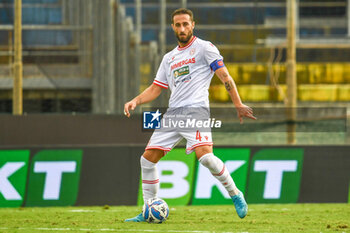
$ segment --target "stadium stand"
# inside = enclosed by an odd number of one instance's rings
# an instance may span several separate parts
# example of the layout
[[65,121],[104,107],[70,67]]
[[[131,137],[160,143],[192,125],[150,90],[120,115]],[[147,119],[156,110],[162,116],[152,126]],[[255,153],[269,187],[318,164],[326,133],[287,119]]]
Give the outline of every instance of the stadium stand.
[[[285,91],[285,80],[286,72],[285,61],[286,53],[284,44],[286,35],[285,1],[202,1],[188,1],[188,7],[193,9],[198,25],[195,32],[198,36],[214,42],[220,50],[225,58],[226,64],[233,75],[239,87],[242,98],[246,101],[270,102],[283,101],[283,97],[273,85],[272,74],[278,73],[278,82]],[[300,1],[299,16],[299,36],[297,56],[298,97],[299,101],[350,101],[350,77],[347,52],[349,52],[350,46],[346,13],[347,1]],[[158,22],[156,17],[152,17],[157,13],[157,1],[147,1],[143,7],[143,40],[156,40],[158,33]],[[213,84],[210,90],[212,100],[222,102],[229,101],[229,97],[217,79],[213,79]],[[176,43],[170,26],[167,26],[167,48],[171,49]],[[126,4],[128,14],[134,15],[134,4],[127,1],[122,1]],[[172,2],[167,5],[168,16],[179,5]]]

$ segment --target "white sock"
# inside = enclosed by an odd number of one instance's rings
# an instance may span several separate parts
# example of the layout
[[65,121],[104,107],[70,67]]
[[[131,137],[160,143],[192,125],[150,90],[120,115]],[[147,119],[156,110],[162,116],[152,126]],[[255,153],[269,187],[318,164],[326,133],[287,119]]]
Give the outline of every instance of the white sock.
[[222,184],[228,192],[231,197],[239,193],[239,191],[236,186],[225,165],[221,160],[212,153],[210,153],[203,155],[199,160],[199,162],[204,166],[208,168],[215,178],[217,178]]
[[144,204],[147,200],[151,198],[156,198],[159,187],[159,178],[156,163],[151,162],[146,159],[142,156],[141,157],[140,162],[141,166],[142,180],[142,185]]

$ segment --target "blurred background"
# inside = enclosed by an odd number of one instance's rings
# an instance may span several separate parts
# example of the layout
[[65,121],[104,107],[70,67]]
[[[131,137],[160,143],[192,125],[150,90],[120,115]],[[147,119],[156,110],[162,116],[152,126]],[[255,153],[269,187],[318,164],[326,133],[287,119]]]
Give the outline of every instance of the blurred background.
[[[163,55],[177,45],[171,26],[171,12],[180,7],[187,7],[194,12],[196,27],[194,33],[200,38],[211,41],[217,46],[224,58],[226,65],[238,86],[239,92],[243,101],[254,108],[261,109],[289,106],[287,99],[287,18],[289,10],[287,0],[231,0],[45,0],[22,0],[21,6],[22,14],[23,109],[20,114],[101,114],[122,115],[124,104],[151,84]],[[215,133],[214,138],[219,145],[254,144],[350,144],[350,136],[346,120],[349,116],[350,88],[350,0],[295,0],[295,56],[296,91],[294,97],[298,107],[334,108],[334,118],[341,119],[344,128],[335,132],[296,132],[294,141],[287,140],[287,134],[280,132],[271,132]],[[13,114],[13,85],[15,53],[16,46],[14,24],[16,16],[14,0],[0,0],[0,114]],[[232,104],[224,87],[214,76],[210,89],[211,107],[232,108]],[[152,106],[166,106],[168,94],[164,92],[161,97],[152,103]]]

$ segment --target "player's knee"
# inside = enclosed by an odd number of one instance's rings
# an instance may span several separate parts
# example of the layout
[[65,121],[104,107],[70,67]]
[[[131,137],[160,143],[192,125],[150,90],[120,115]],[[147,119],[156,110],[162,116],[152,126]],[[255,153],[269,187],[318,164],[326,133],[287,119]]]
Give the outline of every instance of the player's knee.
[[157,163],[164,155],[164,151],[163,150],[155,149],[148,149],[150,150],[145,150],[144,154],[143,152],[143,157],[147,160],[153,163]]
[[142,168],[150,169],[155,167],[156,165],[156,163],[154,163],[148,160],[142,155],[140,159],[140,164]]
[[208,154],[213,153],[212,146],[208,146],[207,145],[203,146],[200,146],[195,148],[195,151],[197,158],[203,157],[201,156]]

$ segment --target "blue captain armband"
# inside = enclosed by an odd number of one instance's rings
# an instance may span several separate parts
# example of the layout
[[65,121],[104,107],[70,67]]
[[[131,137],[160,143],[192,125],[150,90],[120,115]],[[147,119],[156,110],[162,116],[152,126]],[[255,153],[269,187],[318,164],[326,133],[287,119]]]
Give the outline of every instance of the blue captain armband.
[[224,59],[218,59],[220,60],[216,60],[210,64],[211,69],[215,72],[216,70],[225,66],[223,60]]

